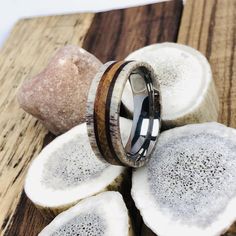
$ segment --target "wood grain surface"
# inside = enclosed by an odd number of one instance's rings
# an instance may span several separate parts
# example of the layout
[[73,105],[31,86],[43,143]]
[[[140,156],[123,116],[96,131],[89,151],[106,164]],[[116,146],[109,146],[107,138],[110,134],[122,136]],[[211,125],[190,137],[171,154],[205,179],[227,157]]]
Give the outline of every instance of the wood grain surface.
[[93,22],[85,38],[83,46],[84,48],[98,57],[103,62],[110,60],[122,60],[131,52],[143,46],[158,42],[172,41],[176,42],[182,11],[182,0],[175,0],[170,2],[161,3],[123,10],[119,10],[96,14]]
[[[44,67],[51,56],[57,48],[61,47],[66,43],[82,44],[85,35],[93,19],[93,14],[85,14],[83,15],[78,15],[50,17],[23,20],[17,23],[10,36],[0,53],[0,95],[0,110],[1,114],[0,119],[0,192],[0,227],[2,234],[6,229],[11,227],[13,216],[21,194],[24,180],[24,176],[28,165],[32,158],[36,156],[41,149],[47,132],[32,116],[28,115],[20,109],[15,97],[17,91],[23,80],[31,77],[37,73]],[[34,221],[31,216],[30,221]],[[20,235],[18,234],[8,234],[11,235]]]
[[22,191],[25,173],[30,162],[39,152],[45,144],[53,138],[39,122],[31,116],[22,111],[19,107],[15,98],[16,92],[24,80],[30,78],[41,71],[56,50],[66,44],[73,44],[82,46],[100,58],[103,62],[114,59],[123,59],[130,52],[138,48],[151,43],[167,41],[176,41],[182,9],[182,0],[177,0],[169,2],[156,4],[122,10],[118,10],[96,14],[79,14],[38,18],[21,20],[15,26],[9,38],[0,52],[0,110],[1,114],[0,119],[0,220],[0,234],[11,236],[26,236],[37,235],[45,225],[49,223],[48,221],[43,219],[39,212],[30,202]]
[[188,0],[185,6],[178,38],[178,42],[189,45],[201,51],[208,58],[213,70],[213,75],[216,82],[221,104],[221,111],[219,121],[229,126],[236,128],[236,0]]

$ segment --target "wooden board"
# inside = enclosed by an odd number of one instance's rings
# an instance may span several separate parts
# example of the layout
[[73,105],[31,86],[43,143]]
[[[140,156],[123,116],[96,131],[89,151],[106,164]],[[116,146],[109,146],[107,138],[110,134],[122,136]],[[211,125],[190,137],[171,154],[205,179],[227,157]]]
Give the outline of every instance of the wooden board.
[[178,38],[178,42],[189,45],[201,51],[209,60],[212,67],[214,79],[215,79],[220,99],[221,109],[219,121],[229,126],[236,128],[236,1],[234,0],[187,0],[183,14]]
[[182,0],[173,0],[175,1],[150,5],[123,10],[118,10],[96,14],[79,14],[38,18],[21,20],[15,26],[9,38],[0,53],[0,113],[1,111],[0,121],[0,234],[12,236],[26,236],[36,235],[49,222],[44,220],[38,211],[30,202],[22,192],[25,173],[30,162],[40,151],[44,144],[53,139],[52,135],[48,134],[47,130],[35,119],[21,110],[18,105],[15,97],[17,90],[25,79],[28,79],[42,70],[56,50],[66,44],[75,44],[83,47],[94,54],[104,62],[108,60],[117,59],[123,59],[130,52],[145,45],[157,42],[170,41],[176,41],[182,9]]

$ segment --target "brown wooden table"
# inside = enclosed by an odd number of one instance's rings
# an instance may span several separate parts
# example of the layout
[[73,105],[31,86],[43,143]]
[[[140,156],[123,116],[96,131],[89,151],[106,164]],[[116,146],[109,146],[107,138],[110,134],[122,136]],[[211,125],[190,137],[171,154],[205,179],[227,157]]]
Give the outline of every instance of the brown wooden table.
[[[118,10],[95,14],[90,13],[45,17],[21,20],[15,26],[0,53],[0,182],[0,234],[10,236],[35,236],[48,223],[22,192],[25,174],[30,161],[38,154],[44,145],[54,138],[36,119],[20,109],[15,98],[16,92],[24,80],[29,78],[41,71],[55,50],[66,44],[75,44],[83,47],[95,55],[104,62],[115,59],[123,59],[133,50],[152,43],[168,41],[177,42],[189,45],[199,50],[206,55],[210,62],[220,98],[221,110],[219,121],[232,127],[236,127],[236,4],[236,0],[188,0],[183,9],[181,0],[172,1],[122,10]],[[233,229],[228,235],[236,235]]]

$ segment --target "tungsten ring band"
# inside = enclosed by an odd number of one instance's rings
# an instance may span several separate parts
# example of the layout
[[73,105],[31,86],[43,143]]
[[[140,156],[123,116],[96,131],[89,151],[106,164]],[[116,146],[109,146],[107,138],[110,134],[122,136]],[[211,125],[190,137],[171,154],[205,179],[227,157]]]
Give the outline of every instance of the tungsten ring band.
[[[147,163],[150,158],[155,146],[160,131],[161,121],[161,105],[160,90],[157,76],[151,66],[147,63],[135,61],[113,61],[103,65],[98,73],[95,77],[91,85],[88,97],[86,118],[89,140],[92,148],[98,158],[111,164],[134,167],[140,167]],[[119,121],[120,115],[121,100],[124,89],[127,82],[129,82],[133,93],[134,109],[133,114],[132,127],[127,144],[123,145],[121,137]]]

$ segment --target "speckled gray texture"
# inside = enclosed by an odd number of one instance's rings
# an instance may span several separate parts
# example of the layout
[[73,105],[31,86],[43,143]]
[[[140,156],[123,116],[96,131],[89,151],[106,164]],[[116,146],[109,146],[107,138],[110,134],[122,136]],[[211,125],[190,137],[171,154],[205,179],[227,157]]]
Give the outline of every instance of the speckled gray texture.
[[21,107],[26,111],[40,120],[50,131],[56,135],[67,131],[76,125],[85,122],[85,117],[87,97],[88,91],[92,80],[102,64],[96,57],[77,46],[68,45],[58,51],[45,69],[45,70],[33,78],[24,82],[22,86],[18,92],[17,97]]
[[221,212],[226,206],[229,201],[236,193],[236,145],[232,142],[216,135],[205,133],[198,133],[176,139],[172,139],[167,143],[161,146],[158,146],[153,157],[148,164],[148,178],[150,190],[160,208],[176,220],[181,221],[185,223],[198,225],[202,227],[215,221],[217,214]]
[[92,213],[85,213],[81,214],[67,222],[67,223],[60,227],[54,232],[49,236],[101,236],[105,234],[106,227],[105,220],[99,215],[95,212],[90,212]]
[[96,157],[91,148],[89,142],[87,135],[81,134],[80,140],[74,140],[67,143],[59,149],[53,152],[44,165],[45,165],[43,172],[42,180],[42,184],[46,186],[55,190],[63,189],[77,186],[80,184],[95,178],[101,174],[104,169],[108,167],[108,164],[102,162]]
[[181,81],[186,79],[184,75],[190,70],[182,61],[177,61],[171,58],[168,58],[168,61],[165,57],[165,61],[164,59],[156,62],[156,71],[160,84],[162,88],[165,87],[165,89],[168,89],[174,86],[175,86],[175,84]]

